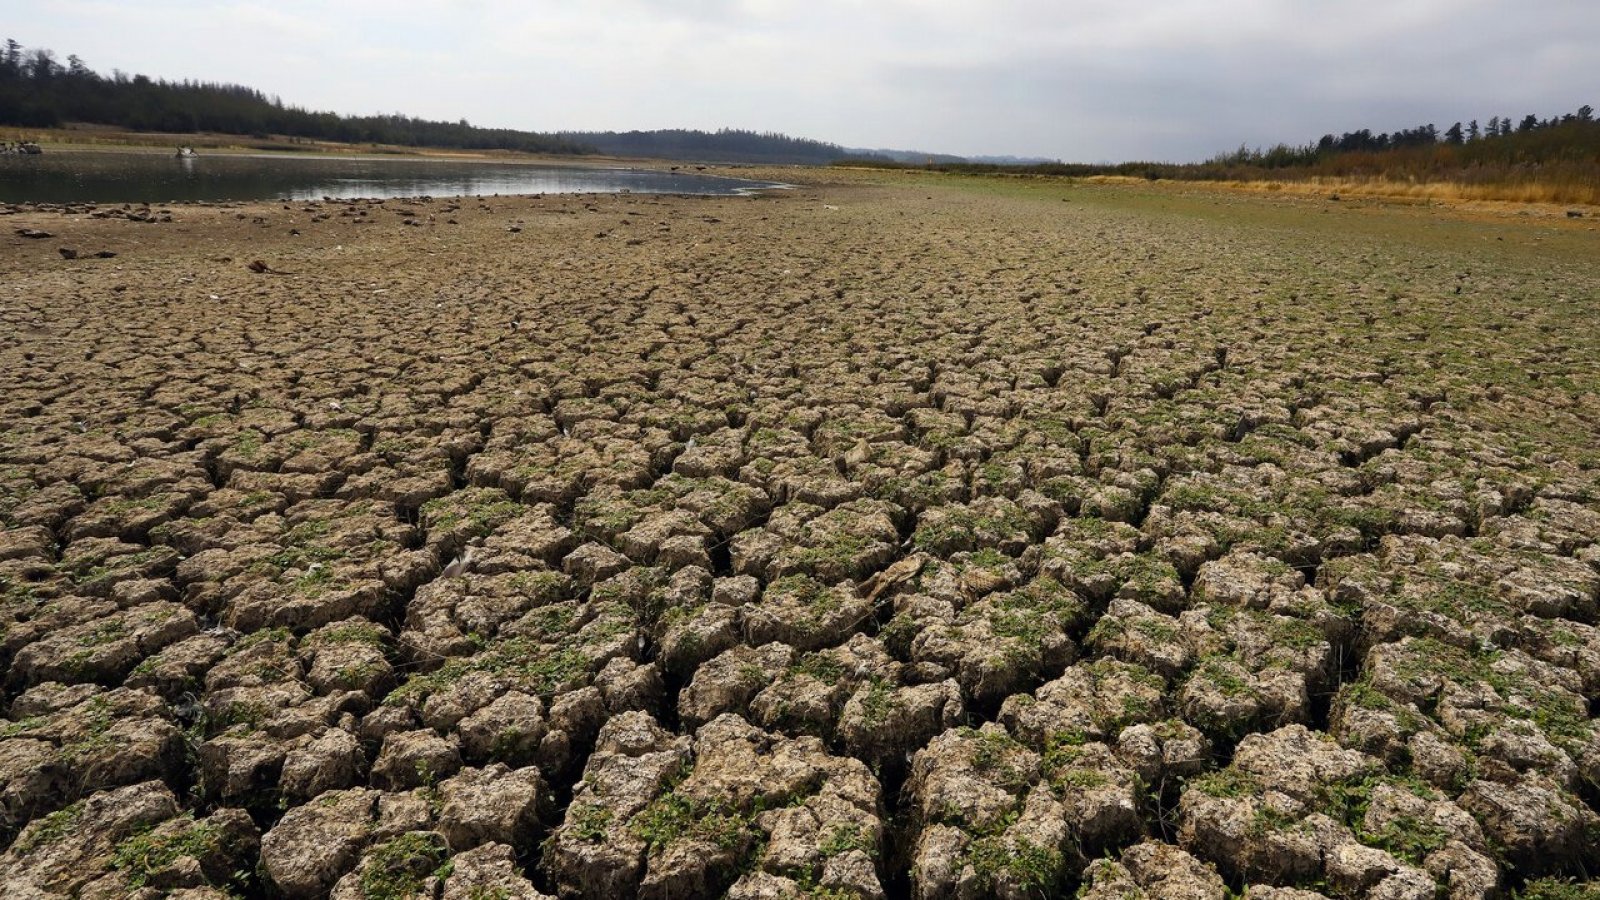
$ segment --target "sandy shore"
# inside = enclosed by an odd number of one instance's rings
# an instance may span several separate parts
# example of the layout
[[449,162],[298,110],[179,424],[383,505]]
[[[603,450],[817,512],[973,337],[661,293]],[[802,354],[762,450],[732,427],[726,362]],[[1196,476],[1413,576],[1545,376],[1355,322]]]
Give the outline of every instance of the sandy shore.
[[0,657],[0,883],[82,896],[637,897],[1127,896],[1260,897],[1481,897],[1600,868],[1600,732],[1588,711],[1600,692],[1600,275],[1592,219],[1131,186],[748,168],[724,173],[803,184],[748,199],[610,196],[11,210],[0,218]]

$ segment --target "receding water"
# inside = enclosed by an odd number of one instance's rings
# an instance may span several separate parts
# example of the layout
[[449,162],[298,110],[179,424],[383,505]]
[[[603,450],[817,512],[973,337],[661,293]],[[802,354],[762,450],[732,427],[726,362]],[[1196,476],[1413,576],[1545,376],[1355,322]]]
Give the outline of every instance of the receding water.
[[345,198],[565,193],[659,193],[729,195],[778,186],[772,183],[710,176],[694,172],[429,159],[258,154],[220,154],[186,158],[145,152],[48,151],[38,156],[0,156],[0,202],[45,202],[148,203],[194,201]]

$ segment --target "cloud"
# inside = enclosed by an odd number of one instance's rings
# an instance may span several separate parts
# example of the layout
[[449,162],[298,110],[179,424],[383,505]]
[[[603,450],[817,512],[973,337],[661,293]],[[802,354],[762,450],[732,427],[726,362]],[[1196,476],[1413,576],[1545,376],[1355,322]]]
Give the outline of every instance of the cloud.
[[530,129],[736,127],[778,130],[859,146],[891,146],[965,153],[1015,153],[1083,160],[1138,158],[1197,159],[1241,143],[1307,142],[1322,133],[1364,127],[1387,130],[1425,122],[1566,111],[1600,98],[1592,48],[1600,44],[1600,4],[1582,0],[1408,0],[1004,0],[349,0],[336,4],[296,0],[125,0],[39,0],[8,15],[14,36],[26,44],[79,54],[95,68],[246,83],[300,105],[349,112],[392,111]]

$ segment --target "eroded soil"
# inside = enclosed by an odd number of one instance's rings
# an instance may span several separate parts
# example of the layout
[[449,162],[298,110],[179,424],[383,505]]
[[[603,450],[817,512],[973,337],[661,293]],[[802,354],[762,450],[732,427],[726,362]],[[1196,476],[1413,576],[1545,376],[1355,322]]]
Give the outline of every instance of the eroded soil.
[[1592,229],[1315,201],[934,180],[813,186],[759,198],[554,197],[12,211],[0,218],[0,668],[0,876],[9,896],[451,898],[919,897],[1280,898],[1590,897],[1583,874],[1600,869],[1600,627],[1600,271]]

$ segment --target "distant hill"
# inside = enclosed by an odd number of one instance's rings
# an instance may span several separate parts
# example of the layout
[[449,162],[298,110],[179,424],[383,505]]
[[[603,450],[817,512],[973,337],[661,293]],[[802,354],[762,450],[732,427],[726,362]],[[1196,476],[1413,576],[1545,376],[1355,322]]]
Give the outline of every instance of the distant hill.
[[897,163],[920,165],[934,164],[939,165],[967,162],[965,158],[953,155],[920,151],[911,151],[880,148],[874,149],[852,148],[846,151],[848,158],[855,160],[885,160]]
[[853,154],[838,145],[810,139],[791,137],[780,133],[730,129],[713,131],[672,129],[666,130],[615,132],[560,132],[559,137],[572,143],[593,147],[603,154],[620,156],[721,163],[827,165]]
[[981,155],[968,157],[965,161],[982,164],[1016,166],[1039,165],[1046,165],[1060,162],[1060,160],[1043,157],[1025,157],[1009,155]]

